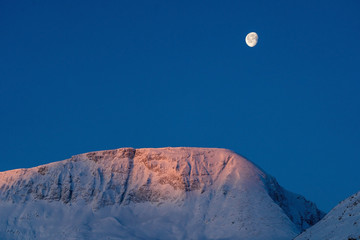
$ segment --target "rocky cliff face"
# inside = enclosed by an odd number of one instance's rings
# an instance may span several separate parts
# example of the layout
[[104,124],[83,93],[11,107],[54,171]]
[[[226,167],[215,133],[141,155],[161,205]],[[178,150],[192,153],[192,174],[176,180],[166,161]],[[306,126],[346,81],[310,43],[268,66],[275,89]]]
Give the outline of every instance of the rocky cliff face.
[[[101,236],[110,239],[226,239],[290,239],[303,230],[320,220],[323,214],[315,205],[298,195],[289,192],[280,187],[274,178],[268,175],[247,160],[229,150],[221,149],[191,148],[175,148],[143,149],[124,148],[114,150],[94,152],[77,155],[70,159],[33,168],[9,171],[0,173],[0,220],[1,239],[43,239],[48,238],[59,239],[72,238],[95,239]],[[59,229],[72,229],[65,232]]]

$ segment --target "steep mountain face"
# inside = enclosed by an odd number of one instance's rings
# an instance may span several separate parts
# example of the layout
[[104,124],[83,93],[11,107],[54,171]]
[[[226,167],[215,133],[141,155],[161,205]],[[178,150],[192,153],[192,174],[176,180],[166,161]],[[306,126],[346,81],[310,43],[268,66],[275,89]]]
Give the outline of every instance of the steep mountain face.
[[94,152],[77,155],[70,159],[29,169],[20,169],[0,173],[0,239],[253,239],[263,239],[290,240],[303,230],[320,220],[324,215],[316,206],[299,195],[284,190],[276,181],[249,161],[229,150],[221,149],[191,148],[173,148],[143,149],[124,148],[114,150]]
[[298,240],[315,240],[319,239],[336,240],[360,240],[360,191],[345,200],[341,202],[333,209],[319,222],[314,226],[308,229],[295,239]]

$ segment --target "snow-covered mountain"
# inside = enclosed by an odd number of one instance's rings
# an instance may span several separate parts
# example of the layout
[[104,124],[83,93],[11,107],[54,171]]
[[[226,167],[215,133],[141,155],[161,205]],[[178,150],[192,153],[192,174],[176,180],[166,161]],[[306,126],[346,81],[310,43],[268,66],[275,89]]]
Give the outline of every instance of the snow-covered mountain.
[[334,208],[319,222],[314,226],[308,229],[295,239],[298,240],[318,240],[322,239],[331,240],[360,240],[360,192],[359,192],[341,202]]
[[323,217],[323,213],[317,209],[315,205],[299,195],[284,190],[275,179],[244,158],[229,150],[223,149],[193,148],[170,148],[148,149],[121,148],[121,149],[86,153],[74,156],[70,159],[33,168],[8,171],[0,173],[0,239],[164,239],[235,239],[288,240],[292,239],[303,230],[316,223]]

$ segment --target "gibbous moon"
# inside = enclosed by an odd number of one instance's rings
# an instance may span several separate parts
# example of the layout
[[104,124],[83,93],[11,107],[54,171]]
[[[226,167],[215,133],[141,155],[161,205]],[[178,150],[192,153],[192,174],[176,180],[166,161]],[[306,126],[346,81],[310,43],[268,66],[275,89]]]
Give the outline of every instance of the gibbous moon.
[[246,44],[250,47],[254,47],[257,43],[258,41],[258,37],[257,33],[253,32],[252,32],[248,34],[247,35],[245,39]]

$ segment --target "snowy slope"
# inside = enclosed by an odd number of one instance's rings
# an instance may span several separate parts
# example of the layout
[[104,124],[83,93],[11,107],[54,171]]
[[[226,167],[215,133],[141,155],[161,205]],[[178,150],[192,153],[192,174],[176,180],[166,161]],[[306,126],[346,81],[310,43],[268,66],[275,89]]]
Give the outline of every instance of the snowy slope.
[[323,215],[314,204],[297,195],[284,190],[275,180],[253,164],[230,150],[222,149],[190,148],[173,148],[143,149],[123,148],[114,150],[94,152],[77,155],[70,159],[29,169],[20,169],[0,173],[0,239],[253,239],[263,239],[289,240],[296,236],[300,231],[317,222]]
[[306,231],[296,238],[296,240],[316,240],[320,239],[329,240],[360,240],[360,191],[345,200],[341,202],[333,209],[319,222],[314,226]]

